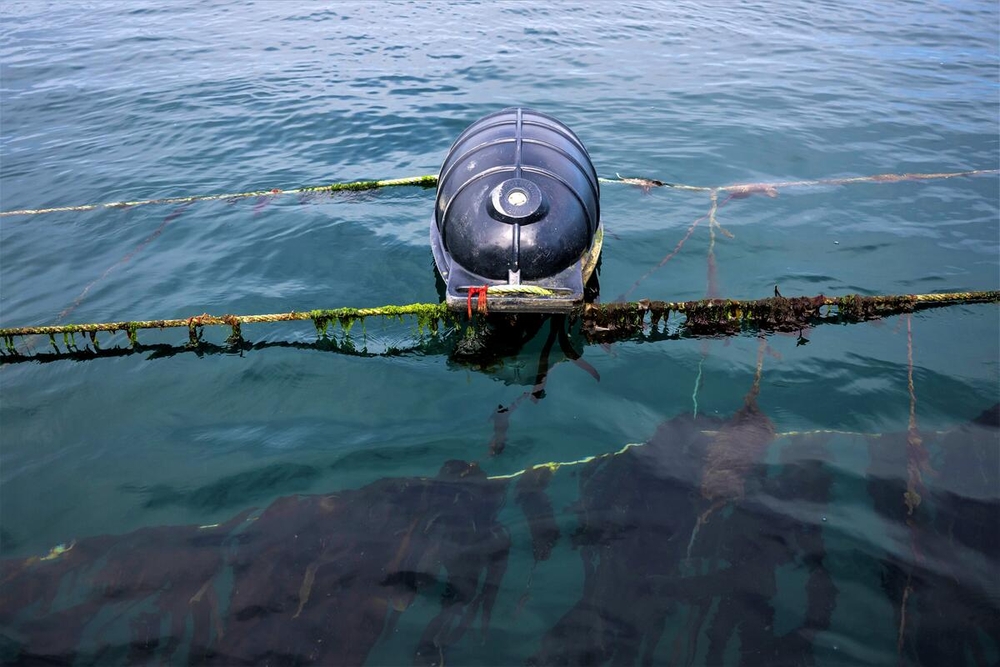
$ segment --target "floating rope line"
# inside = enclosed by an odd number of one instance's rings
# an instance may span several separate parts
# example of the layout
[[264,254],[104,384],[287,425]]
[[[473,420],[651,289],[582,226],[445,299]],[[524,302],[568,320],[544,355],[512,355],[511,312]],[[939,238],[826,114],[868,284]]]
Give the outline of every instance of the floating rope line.
[[[275,188],[234,193],[179,196],[70,206],[14,210],[0,212],[0,217],[23,215],[27,216],[63,212],[80,212],[104,209],[123,209],[151,205],[183,204],[204,201],[224,200],[231,201],[249,198],[267,198],[295,194],[318,194],[351,191],[365,191],[396,187],[417,186],[427,188],[436,187],[439,176],[432,174],[392,179],[340,182],[323,185],[305,186],[289,189]],[[737,184],[721,186],[700,186],[667,182],[658,179],[635,177],[598,178],[601,184],[637,186],[648,192],[651,188],[663,188],[699,192],[728,192],[731,198],[738,198],[760,193],[772,197],[777,196],[778,189],[816,186],[835,186],[865,183],[892,183],[906,181],[922,181],[994,174],[1000,173],[1000,169],[980,169],[955,172],[886,174],[853,177]]]
[[419,176],[379,180],[344,182],[313,186],[306,186],[290,189],[276,188],[236,193],[180,196],[129,201],[121,201],[93,204],[33,209],[25,209],[0,212],[0,217],[20,215],[36,215],[61,212],[78,211],[88,211],[100,209],[123,209],[151,205],[184,204],[202,201],[225,200],[235,200],[258,197],[271,197],[294,194],[330,193],[349,191],[362,191],[405,186],[435,187],[437,183],[437,175]]
[[667,182],[655,179],[622,177],[616,174],[617,179],[598,179],[603,183],[619,183],[639,186],[647,190],[652,188],[665,187],[681,190],[701,192],[710,192],[714,191],[731,193],[737,197],[753,194],[764,194],[770,197],[776,197],[778,189],[785,188],[819,186],[836,186],[863,183],[877,183],[911,181],[936,180],[967,176],[987,175],[1000,173],[1000,169],[987,169],[983,170],[970,170],[955,172],[886,174],[852,177],[736,184],[724,186],[698,186]]
[[[690,336],[717,336],[738,334],[745,325],[765,331],[796,331],[818,322],[857,322],[934,307],[964,304],[1000,302],[1000,290],[932,294],[863,296],[859,295],[800,297],[774,297],[756,300],[709,299],[683,302],[649,301],[585,305],[575,313],[584,320],[584,333],[593,341],[627,338],[643,331],[647,324],[654,329],[673,313],[685,315],[682,329]],[[229,326],[232,331],[229,342],[243,341],[241,325],[312,320],[319,336],[326,334],[331,323],[338,323],[346,332],[356,321],[372,317],[402,318],[406,316],[416,316],[419,331],[437,332],[440,325],[458,324],[458,316],[443,303],[431,304],[418,303],[367,308],[344,308],[255,315],[202,315],[185,318],[0,328],[6,354],[17,355],[14,337],[47,335],[53,347],[58,351],[55,335],[62,335],[67,350],[75,349],[75,334],[87,334],[95,348],[100,350],[97,332],[125,332],[133,346],[137,344],[137,331],[147,329],[188,328],[190,345],[198,345],[205,326]]]
[[435,304],[416,304],[370,308],[345,308],[274,314],[246,315],[224,315],[220,317],[205,314],[188,318],[151,320],[9,328],[0,329],[0,338],[4,338],[7,351],[11,351],[12,337],[29,335],[70,336],[79,333],[89,334],[92,340],[97,332],[126,332],[132,344],[136,344],[136,331],[143,329],[188,328],[194,343],[200,335],[199,330],[206,326],[228,326],[232,328],[232,336],[238,340],[242,338],[241,325],[247,324],[312,320],[319,335],[325,334],[330,323],[336,321],[346,328],[356,320],[371,317],[401,318],[408,315],[417,316],[419,326],[435,329],[438,322],[452,317],[445,303]]
[[[622,302],[645,281],[677,255],[702,221],[709,219],[709,296],[713,296],[715,277],[715,265],[714,248],[716,240],[716,231],[731,239],[735,237],[717,221],[717,211],[734,199],[743,199],[755,195],[763,195],[772,198],[778,197],[779,189],[814,186],[835,186],[865,183],[893,183],[907,181],[922,181],[991,174],[1000,174],[1000,169],[956,172],[885,174],[867,176],[790,181],[748,183],[723,186],[696,186],[663,182],[655,179],[619,177],[615,180],[600,179],[604,182],[629,184],[640,187],[646,192],[655,187],[663,187],[696,192],[707,192],[711,200],[708,213],[694,220],[673,250],[636,280],[633,285],[617,299]],[[719,193],[728,193],[727,197],[720,202],[718,198]]]
[[692,234],[701,221],[710,216],[709,213],[695,220],[689,227],[685,234],[670,253],[669,253],[655,266],[647,270],[643,275],[639,277],[627,291],[618,297],[617,301],[623,301],[629,297],[639,286],[644,281],[670,261],[675,256],[679,253],[684,244]]

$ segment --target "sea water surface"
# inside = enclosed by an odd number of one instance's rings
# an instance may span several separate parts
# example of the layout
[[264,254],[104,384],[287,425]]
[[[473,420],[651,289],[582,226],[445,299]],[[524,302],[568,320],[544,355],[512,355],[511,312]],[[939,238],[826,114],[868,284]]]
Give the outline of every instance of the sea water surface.
[[[795,334],[700,339],[668,334],[592,346],[573,328],[570,352],[552,345],[543,392],[535,390],[547,329],[516,355],[472,365],[453,354],[458,334],[417,332],[415,322],[368,322],[318,343],[311,323],[243,327],[253,349],[226,348],[223,330],[205,330],[203,345],[186,349],[186,330],[140,332],[134,353],[56,355],[46,337],[15,341],[21,356],[3,356],[0,372],[0,661],[12,664],[218,663],[303,664],[995,664],[1000,658],[999,320],[996,304],[935,309],[852,326],[823,325]],[[995,2],[471,2],[59,2],[7,0],[0,5],[0,207],[2,211],[434,174],[460,131],[482,115],[513,105],[531,106],[567,123],[586,145],[599,173],[703,186],[892,174],[996,170],[1000,164],[1000,12]],[[438,301],[428,237],[434,189],[401,188],[337,196],[280,196],[0,218],[0,326],[113,321]],[[672,259],[642,282],[629,297],[674,300],[809,295],[926,293],[1000,289],[1000,178],[996,175],[778,189],[739,199],[719,195],[718,228],[703,220]],[[605,240],[600,278],[603,301],[613,301],[672,251],[710,207],[709,193],[605,184],[601,193]],[[98,337],[104,351],[129,348],[120,333]],[[505,450],[491,457],[490,444],[505,429]]]

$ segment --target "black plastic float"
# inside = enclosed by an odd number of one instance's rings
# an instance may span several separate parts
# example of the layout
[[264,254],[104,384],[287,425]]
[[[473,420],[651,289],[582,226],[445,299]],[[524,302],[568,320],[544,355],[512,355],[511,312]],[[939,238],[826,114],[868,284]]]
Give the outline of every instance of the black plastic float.
[[601,250],[603,231],[600,219],[598,178],[585,146],[569,128],[552,117],[530,109],[510,108],[485,116],[466,129],[452,145],[439,174],[434,221],[431,225],[431,243],[436,266],[446,285],[445,300],[450,308],[466,309],[471,290],[488,286],[489,310],[509,312],[567,312],[584,301],[584,286],[595,268]]

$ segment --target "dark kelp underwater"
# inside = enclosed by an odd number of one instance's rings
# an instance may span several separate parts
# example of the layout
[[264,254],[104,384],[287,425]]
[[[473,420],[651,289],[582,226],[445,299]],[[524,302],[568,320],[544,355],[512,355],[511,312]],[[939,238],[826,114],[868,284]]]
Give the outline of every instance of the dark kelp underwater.
[[[0,8],[0,659],[3,665],[825,665],[988,666],[1000,663],[1000,318],[999,44],[996,2],[555,3],[197,3],[4,1]],[[560,118],[585,143],[599,177],[600,213],[587,228],[588,261],[561,287],[601,296],[600,301],[547,317],[507,319],[500,292],[455,278],[448,258],[434,250],[435,194],[450,144],[474,121],[515,105]],[[498,189],[504,224],[534,225],[533,188]],[[437,243],[462,265],[474,263],[447,229]]]
[[[893,606],[900,660],[907,664],[952,664],[958,655],[986,665],[1000,642],[997,581],[991,560],[1000,546],[996,529],[1000,406],[989,408],[973,421],[942,433],[910,432],[847,436],[829,432],[779,434],[756,402],[759,374],[740,409],[726,419],[682,414],[663,423],[648,441],[579,462],[542,464],[511,475],[489,478],[476,463],[448,460],[434,478],[384,478],[358,489],[281,498],[263,509],[249,509],[218,525],[149,527],[128,534],[90,537],[57,546],[46,556],[3,560],[0,606],[5,664],[126,662],[132,664],[181,660],[193,664],[362,664],[379,640],[401,642],[414,664],[444,665],[459,646],[462,658],[492,662],[484,646],[499,593],[521,594],[512,614],[531,607],[531,579],[541,577],[554,548],[566,545],[576,553],[584,572],[576,602],[544,632],[537,646],[510,647],[502,662],[516,655],[529,664],[723,664],[815,665],[813,641],[829,626],[842,591],[827,559],[822,517],[838,470],[830,464],[830,447],[862,448],[871,457],[864,485],[885,527],[906,526],[892,537],[890,553],[874,553],[863,543],[838,547],[858,550],[857,565],[877,569],[884,595]],[[800,571],[796,622],[778,631],[773,605],[780,570],[790,566]],[[526,582],[509,580],[507,568],[512,541],[529,543],[534,562]],[[561,518],[547,491],[554,477],[572,477],[577,496]],[[400,620],[421,597],[420,635],[394,637]],[[499,516],[506,503],[523,513],[523,520],[508,526]],[[765,452],[782,440],[778,467],[765,464]],[[936,470],[928,462],[929,448],[944,454]]]

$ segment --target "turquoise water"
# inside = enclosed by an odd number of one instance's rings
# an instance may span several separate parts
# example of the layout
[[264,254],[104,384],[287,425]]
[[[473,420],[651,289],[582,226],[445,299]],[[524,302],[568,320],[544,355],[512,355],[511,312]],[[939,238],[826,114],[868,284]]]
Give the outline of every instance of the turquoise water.
[[[492,520],[511,542],[486,640],[477,632],[422,643],[449,593],[432,555],[418,562],[439,584],[424,586],[368,653],[328,652],[321,661],[482,663],[633,661],[648,651],[656,663],[883,664],[898,661],[901,605],[909,611],[902,662],[940,665],[935,642],[959,665],[998,660],[997,550],[989,535],[1000,521],[996,430],[968,424],[999,401],[1000,325],[995,304],[956,307],[850,326],[821,326],[797,336],[768,335],[757,402],[778,435],[759,455],[743,500],[730,502],[690,537],[702,506],[699,473],[685,467],[685,453],[707,445],[672,420],[698,414],[697,431],[716,432],[743,407],[757,368],[758,339],[628,341],[580,348],[598,378],[554,353],[543,400],[518,402],[501,456],[489,457],[495,407],[515,403],[534,382],[544,337],[485,371],[449,356],[454,340],[420,342],[413,324],[369,323],[351,337],[371,350],[412,349],[402,356],[354,356],[316,345],[312,324],[243,327],[252,342],[295,342],[234,354],[160,349],[102,359],[4,363],[0,370],[0,548],[10,560],[49,553],[52,546],[155,527],[214,524],[282,498],[364,488],[352,503],[392,503],[396,496],[365,485],[435,475],[447,460],[475,461],[489,475],[507,475],[537,463],[578,460],[649,440],[665,422],[664,438],[613,459],[621,465],[560,467],[546,489],[560,532],[549,557],[537,562],[514,482]],[[992,2],[687,4],[339,3],[219,3],[4,3],[0,8],[0,210],[36,208],[193,194],[222,193],[436,173],[453,139],[476,118],[509,105],[528,105],[560,118],[581,137],[602,177],[641,176],[694,185],[991,169],[1000,166],[999,10]],[[274,312],[438,300],[427,235],[435,191],[408,188],[332,197],[207,202],[0,218],[0,327],[75,322]],[[711,290],[731,298],[849,293],[884,294],[1000,288],[1000,178],[988,176],[803,188],[725,202],[714,247],[717,270],[710,286],[708,225],[698,227],[675,258],[636,288],[633,298],[699,299]],[[706,193],[607,185],[601,191],[606,233],[600,279],[603,298],[612,301],[670,252],[710,204]],[[139,607],[109,607],[80,634],[77,662],[127,661],[135,614],[156,606],[157,588]],[[912,332],[915,425],[929,458],[926,501],[907,517],[908,327]],[[406,520],[398,530],[367,535],[395,562],[403,537],[446,510],[419,505],[395,507]],[[21,616],[0,618],[6,656],[44,635]],[[583,507],[608,513],[627,536],[589,542]],[[598,592],[620,590],[646,618],[663,618],[659,641]],[[294,615],[311,558],[304,556],[273,616]],[[184,331],[139,333],[141,343],[183,346]],[[932,583],[952,569],[968,579],[950,598]],[[975,522],[967,539],[942,522],[953,509]],[[341,563],[313,569],[316,582],[336,580],[352,567]],[[181,633],[164,619],[161,634],[189,645],[194,621]],[[287,559],[297,549],[281,530],[268,534]],[[162,544],[134,548],[151,563],[168,551]],[[307,506],[277,527],[309,526]],[[337,619],[362,615],[354,604],[327,610]],[[977,617],[967,642],[952,622]],[[575,653],[588,636],[605,638],[589,654]],[[223,617],[230,584],[216,583]],[[205,341],[221,346],[225,333],[209,330]],[[303,639],[295,662],[312,660]],[[774,590],[748,590],[772,576]],[[580,601],[599,612],[573,615]],[[342,523],[364,535],[369,523]],[[795,544],[777,556],[767,545]],[[195,659],[191,647],[169,659]],[[215,628],[208,646],[224,644]]]

